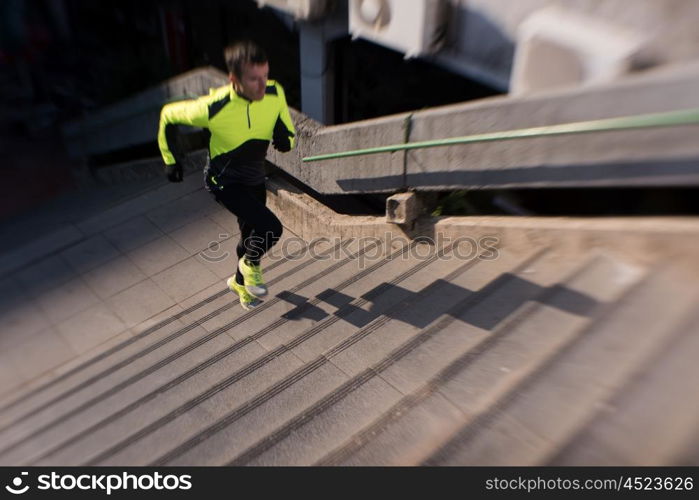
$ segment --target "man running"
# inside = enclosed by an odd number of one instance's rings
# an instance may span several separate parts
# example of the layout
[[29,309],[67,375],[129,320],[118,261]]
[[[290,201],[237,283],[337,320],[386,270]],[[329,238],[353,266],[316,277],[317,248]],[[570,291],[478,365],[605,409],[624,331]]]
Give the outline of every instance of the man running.
[[158,140],[168,179],[173,182],[182,182],[183,174],[181,160],[172,153],[176,142],[176,125],[187,125],[205,128],[210,132],[208,163],[204,169],[206,189],[212,193],[216,200],[237,217],[240,230],[240,239],[236,248],[238,260],[236,272],[227,282],[230,289],[238,294],[243,308],[249,310],[261,304],[260,298],[269,293],[261,275],[260,258],[281,238],[282,226],[279,220],[266,206],[266,193],[264,163],[270,140],[278,151],[287,152],[294,147],[295,133],[282,86],[273,80],[268,80],[269,66],[267,57],[263,50],[253,42],[245,41],[227,47],[224,52],[231,84],[211,90],[209,95],[193,100],[181,101],[165,105],[161,111]]

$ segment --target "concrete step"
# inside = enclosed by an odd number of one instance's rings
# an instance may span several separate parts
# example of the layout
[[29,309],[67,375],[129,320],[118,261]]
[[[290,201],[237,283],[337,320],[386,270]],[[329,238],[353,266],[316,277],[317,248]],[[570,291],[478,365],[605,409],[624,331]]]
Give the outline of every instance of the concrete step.
[[699,399],[694,396],[699,385],[699,373],[696,369],[696,361],[699,357],[699,317],[694,316],[688,325],[677,330],[677,337],[669,339],[657,357],[635,374],[632,380],[618,391],[612,398],[596,405],[597,412],[575,436],[548,459],[550,465],[648,466],[660,463],[689,465],[697,462],[685,459],[685,452],[698,448],[695,437],[698,431]]
[[[302,290],[306,287],[311,286],[326,286],[318,279],[324,276],[331,276],[335,279],[340,279],[343,273],[348,276],[356,275],[356,269],[343,269],[347,263],[353,263],[353,258],[365,250],[355,251],[354,257],[344,257],[342,253],[336,252],[336,258],[342,257],[339,261],[333,261],[315,260],[313,263],[316,269],[309,265],[304,271],[312,276],[305,281],[289,288],[287,293],[291,293]],[[253,311],[244,314],[222,326],[218,327],[212,327],[207,320],[202,324],[212,329],[212,335],[218,335],[224,332],[231,334],[234,327],[238,328],[243,322],[252,318],[264,310],[269,309],[282,302],[278,296],[268,300],[259,308]],[[251,341],[250,336],[239,341],[228,347],[228,351],[231,352]],[[191,360],[188,367],[187,361],[182,360],[183,367],[190,368],[183,373],[190,375],[197,373],[198,369],[191,369]],[[373,274],[371,272],[386,262],[379,262],[379,263],[361,272],[367,275]],[[72,416],[78,416],[81,411],[85,410],[89,407],[83,404],[82,406],[72,411]],[[139,406],[138,401],[122,409],[119,413],[129,413],[125,410],[133,409]],[[150,388],[145,379],[139,383],[139,387]],[[103,418],[103,423],[114,420],[113,416]],[[80,415],[80,421],[84,425],[86,415]],[[168,376],[172,374],[172,367],[168,366],[167,372]],[[53,451],[49,450],[49,455],[58,450],[54,445]],[[124,399],[119,399],[121,407],[125,404]],[[203,363],[211,363],[211,357]],[[169,388],[173,385],[173,381],[167,384]],[[99,421],[93,427],[102,425]],[[184,375],[182,375],[175,380],[181,380]],[[215,357],[220,356],[220,353],[212,355]],[[355,282],[354,277],[348,281]],[[112,394],[119,391],[111,391]],[[332,265],[327,265],[329,261]],[[42,455],[47,455],[45,451]],[[155,393],[160,392],[157,389]],[[144,396],[145,400],[149,398]],[[90,413],[94,411],[91,408]],[[65,433],[57,433],[60,435]]]
[[[290,360],[303,363],[292,351],[293,347],[306,341],[325,329],[315,327],[321,325],[328,327],[337,323],[336,317],[345,322],[348,312],[356,314],[359,306],[365,301],[361,298],[355,299],[335,312],[320,300],[332,303],[333,297],[344,301],[346,296],[361,296],[381,285],[382,281],[393,279],[396,284],[411,277],[411,273],[405,271],[406,263],[398,258],[410,249],[392,251],[389,257],[381,260],[357,273],[350,273],[345,281],[329,289],[325,283],[318,282],[316,297],[307,303],[309,307],[294,307],[288,315],[291,305],[286,305],[273,314],[271,308],[268,317],[273,322],[261,325],[258,330],[247,331],[256,341],[269,349],[265,356],[231,374],[227,378],[175,411],[96,457],[89,463],[131,463],[135,460],[142,464],[151,456],[155,460],[154,451],[168,443],[181,441],[184,434],[191,433],[206,422],[215,423],[211,416],[224,416],[233,404],[237,405],[256,394],[250,390],[262,372],[276,369],[281,371],[274,377],[268,375],[261,378],[265,385],[259,392],[263,395],[275,390],[274,380],[281,380],[299,365],[294,365]],[[211,417],[198,419],[198,426],[187,426],[180,417],[183,412],[200,411],[207,409]],[[419,262],[411,268],[415,271],[426,269],[424,262]],[[271,336],[276,338],[268,342],[271,348],[261,343]]]
[[[484,413],[466,424],[442,447],[421,463],[430,465],[469,464],[489,465],[536,464],[546,462],[562,443],[568,441],[596,411],[599,403],[609,398],[628,382],[631,376],[646,365],[663,345],[671,339],[677,328],[683,327],[683,316],[692,310],[697,298],[695,284],[678,283],[679,276],[673,269],[652,274],[647,282],[628,297],[606,317],[591,325],[577,341],[565,345]],[[657,300],[671,295],[673,300]],[[669,324],[667,318],[674,318]]]
[[[363,385],[333,368],[327,368],[328,361],[332,362],[334,357],[357,345],[351,337],[317,357],[284,381],[279,390],[262,397],[252,408],[239,409],[229,414],[204,432],[158,459],[155,463],[164,464],[204,463],[213,464],[226,463],[235,457],[236,450],[243,447],[246,443],[254,444],[261,437],[269,439],[265,433],[275,432],[275,424],[286,422],[279,411],[272,413],[268,408],[280,405],[288,415],[286,424],[276,431],[285,433],[285,427],[298,425],[298,418],[303,420],[328,404],[354,387]],[[334,378],[335,385],[327,385],[327,381],[323,378],[323,389],[312,395],[306,394],[300,399],[312,404],[316,398],[315,405],[309,408],[299,407],[298,397],[291,396],[308,383],[309,379],[314,380],[320,370],[343,376]],[[250,413],[258,415],[256,427],[263,427],[252,432],[247,424]],[[383,384],[385,391],[380,391],[387,400],[389,393],[397,394],[395,390],[388,388]],[[392,316],[397,313],[397,308],[389,311]],[[399,302],[396,306],[402,309],[406,305]],[[361,330],[356,335],[360,337],[366,333]],[[367,373],[362,373],[358,378],[366,377]],[[285,401],[283,405],[278,401]],[[297,410],[291,412],[292,407]]]
[[[146,376],[162,377],[159,371],[181,357],[185,366],[195,357],[207,356],[233,341],[227,334],[230,326],[261,312],[264,308],[243,314],[231,292],[225,289],[172,316],[167,317],[147,330],[138,338],[142,342],[127,342],[93,365],[77,367],[73,374],[80,380],[76,385],[70,376],[62,382],[69,388],[59,393],[55,385],[45,391],[51,398],[37,406],[32,407],[20,418],[16,418],[13,425],[6,426],[0,433],[4,442],[17,443],[36,437],[39,432],[50,431],[60,437],[65,437],[55,425],[73,418],[78,430],[83,429],[86,423],[81,412],[99,403],[109,408],[114,408],[115,400],[124,389],[138,393],[144,392],[148,386],[141,383]],[[281,286],[295,277],[296,273],[317,272],[325,268],[325,263],[307,254],[301,261],[280,260],[278,265],[271,264],[266,275],[270,286]],[[220,317],[226,317],[222,326],[212,326],[211,322]],[[352,262],[352,258],[346,258],[340,263],[345,264]],[[206,344],[214,340],[212,347]],[[212,307],[216,307],[212,312],[207,311]]]
[[[230,299],[230,294],[224,283],[215,285],[188,299],[184,300],[176,307],[139,325],[131,331],[134,337],[86,360],[80,359],[62,366],[57,375],[48,382],[29,390],[5,403],[0,410],[0,422],[22,419],[21,414],[36,412],[39,405],[47,403],[48,398],[62,398],[67,387],[74,386],[80,377],[87,379],[95,375],[89,370],[97,370],[98,376],[103,375],[99,366],[87,370],[90,366],[99,364],[107,366],[113,365],[122,358],[127,358],[144,349],[142,339],[152,342],[163,329],[180,320],[185,322],[190,319],[204,319],[206,314],[214,316],[235,305]],[[272,284],[288,279],[296,272],[301,272],[305,266],[313,262],[313,258],[298,242],[303,241],[288,233],[269,255],[265,257],[262,263],[266,279]],[[220,274],[223,283],[235,267],[234,245],[237,232],[231,236],[228,252],[229,256],[221,260],[226,265]],[[287,242],[286,250],[276,250]]]
[[[443,269],[441,274],[431,274],[430,280],[418,283],[413,279],[409,284],[419,287],[395,307],[322,354],[345,373],[352,377],[350,381],[243,452],[229,463],[236,465],[247,464],[309,464],[343,439],[370,422],[373,417],[400,399],[403,394],[380,377],[381,373],[400,357],[408,353],[403,347],[414,342],[422,328],[443,315],[456,305],[468,300],[475,302],[475,297],[499,276],[521,262],[522,257],[500,251],[497,261],[478,260],[461,263],[447,260],[439,263]],[[339,418],[340,414],[352,417]]]
[[[399,393],[380,380],[371,380],[375,376],[358,367],[345,368],[336,362],[343,358],[371,364],[372,357],[380,359],[396,345],[402,342],[407,332],[419,329],[426,319],[463,298],[463,289],[448,286],[451,280],[465,273],[471,273],[470,283],[474,285],[488,273],[492,274],[494,266],[489,266],[480,258],[460,261],[455,254],[448,252],[427,267],[411,276],[398,288],[385,290],[383,297],[377,296],[376,301],[385,303],[390,295],[394,304],[382,311],[378,317],[357,330],[346,323],[340,324],[346,331],[346,335],[339,335],[334,328],[333,333],[338,339],[338,343],[323,352],[323,343],[310,344],[302,353],[308,357],[314,350],[319,359],[326,358],[346,374],[353,377],[348,382],[314,405],[295,417],[235,458],[231,464],[247,463],[252,457],[282,441],[286,442],[286,436],[293,433],[311,419],[315,421],[326,409],[345,408],[339,410],[345,417],[341,423],[356,425],[366,407],[367,401],[355,398],[365,387],[370,387],[372,407],[380,408],[394,399]],[[300,459],[300,449],[315,445],[309,440],[298,449],[295,458]],[[350,408],[344,404],[345,400],[357,402],[357,408]],[[393,322],[400,325],[397,329],[388,328]]]
[[[240,407],[203,432],[199,436],[211,436],[220,428],[227,436],[232,434],[236,436],[233,440],[223,439],[228,445],[218,446],[219,438],[210,439],[208,445],[197,446],[194,440],[201,437],[196,437],[156,461],[159,463],[185,463],[190,460],[204,461],[208,463],[225,463],[237,449],[242,450],[246,443],[253,443],[267,432],[272,431],[287,418],[294,417],[299,409],[303,409],[302,403],[309,404],[336,390],[348,377],[340,372],[333,366],[328,367],[328,359],[332,359],[332,352],[326,352],[309,362],[300,370],[278,384],[273,390],[261,395],[251,404]],[[434,282],[436,266],[444,264],[438,260],[434,261],[428,266],[413,263],[414,274],[410,275],[404,272],[400,277],[406,287],[412,287],[426,280]],[[324,372],[343,375],[333,378],[331,385],[323,378],[319,390],[310,395],[303,387]],[[357,306],[361,304],[362,298],[353,302],[346,310],[350,313],[343,318],[341,326],[352,325],[350,321],[353,315],[363,316],[363,312],[357,311]],[[392,303],[383,302],[385,309],[377,309],[376,313],[381,315],[383,310],[395,312],[404,305],[397,294],[393,294]],[[291,349],[309,340],[309,334],[313,334],[315,329],[311,329],[300,336],[285,348]],[[352,345],[346,341],[334,347],[337,352]],[[246,423],[252,418],[257,422],[255,429],[251,429]],[[270,412],[270,409],[279,405],[284,408],[283,412]],[[326,328],[337,323],[331,320],[325,323]],[[354,325],[350,330],[357,330],[358,326]],[[295,397],[299,390],[303,396]],[[399,283],[398,278],[394,278],[393,283]],[[206,454],[206,458],[200,457],[199,454]],[[318,344],[316,348],[323,349]]]
[[[525,374],[543,360],[551,350],[576,332],[588,320],[588,315],[616,289],[635,277],[637,270],[629,268],[616,269],[617,284],[612,287],[601,287],[601,278],[608,278],[614,266],[608,259],[601,257],[584,266],[547,256],[532,267],[539,269],[538,290],[534,288],[521,300],[518,308],[490,329],[470,331],[466,341],[448,357],[433,347],[426,351],[435,366],[423,380],[404,385],[405,374],[424,370],[426,356],[407,356],[396,362],[394,371],[382,376],[392,383],[403,384],[405,397],[382,414],[376,417],[372,423],[318,460],[318,464],[329,465],[369,464],[384,465],[413,464],[432,451],[454,429],[462,425],[465,416],[475,415],[487,408]],[[448,316],[422,332],[424,346],[448,342]],[[451,315],[463,319],[499,304],[496,294],[471,311],[465,310]],[[452,401],[464,401],[464,407],[460,407]],[[457,332],[451,327],[452,336]]]
[[[68,222],[56,229],[56,223],[39,216],[27,216],[22,225],[33,228],[35,240],[14,249],[10,254],[4,253],[1,260],[10,273],[0,281],[12,290],[12,297],[20,298],[20,306],[16,307],[5,295],[0,306],[0,322],[11,327],[0,335],[4,350],[2,362],[22,364],[25,353],[17,355],[11,347],[36,333],[36,326],[59,326],[60,321],[101,300],[102,306],[114,311],[113,295],[128,288],[142,286],[153,273],[138,267],[143,264],[161,271],[190,256],[182,266],[189,269],[198,267],[202,275],[193,277],[190,288],[196,292],[201,281],[212,277],[197,264],[191,245],[203,241],[207,243],[219,239],[222,228],[227,228],[228,236],[236,235],[235,216],[221,217],[222,210],[201,187],[200,176],[190,177],[182,183],[152,188],[109,208],[76,202],[77,208],[66,209],[63,202],[52,208]],[[40,367],[23,367],[22,385],[2,380],[0,407],[9,405],[64,373],[67,366],[95,355],[95,350],[82,348],[84,344],[93,345],[109,334],[97,332],[79,345],[74,345],[72,356],[53,354],[39,355],[38,344],[28,357],[41,359]],[[117,313],[129,329],[165,310],[164,303],[174,304],[171,298],[163,296],[144,303],[136,319],[123,307]],[[66,342],[51,333],[44,343],[54,343],[59,348]],[[176,243],[195,233],[196,239],[184,242],[188,252]],[[6,314],[5,307],[16,309],[15,318]],[[158,292],[159,287],[151,280],[148,290]],[[72,332],[61,332],[62,336],[73,337],[73,345],[77,340]],[[17,234],[17,229],[11,226],[6,229],[9,234]],[[198,262],[216,272],[216,265]],[[80,214],[64,214],[68,212],[77,210]],[[94,351],[86,356],[86,350]],[[12,327],[13,320],[19,325]]]

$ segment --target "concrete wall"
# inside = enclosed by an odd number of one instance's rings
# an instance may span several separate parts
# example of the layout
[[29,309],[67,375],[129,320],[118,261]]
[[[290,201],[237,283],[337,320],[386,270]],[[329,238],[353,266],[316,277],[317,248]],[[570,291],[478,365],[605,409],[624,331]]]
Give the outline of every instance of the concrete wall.
[[[299,132],[299,145],[296,151],[288,154],[270,153],[269,160],[317,191],[328,194],[371,192],[392,192],[411,187],[420,190],[447,190],[463,188],[593,186],[674,185],[699,185],[699,144],[695,139],[699,125],[666,127],[638,130],[587,133],[554,137],[532,138],[413,150],[408,153],[396,152],[309,163],[301,163],[304,156],[404,143],[407,114],[325,128],[297,114],[295,118]],[[699,108],[699,63],[645,73],[610,84],[527,97],[501,97],[420,111],[413,114],[410,142],[649,113]]]
[[63,126],[62,132],[69,155],[76,157],[105,153],[152,141],[157,138],[158,125],[161,107],[170,99],[189,96],[189,97],[208,94],[210,88],[224,85],[229,81],[224,73],[212,67],[193,70],[169,80],[158,86],[139,93],[129,98],[104,108],[82,119],[70,122]]
[[[699,180],[699,169],[696,162],[699,152],[695,139],[699,125],[634,130],[601,132],[490,142],[416,150],[408,153],[407,170],[407,184],[424,190],[433,189],[504,187],[525,187],[669,185],[696,185]],[[611,85],[519,98],[497,98],[481,102],[444,107],[414,114],[411,142],[447,137],[517,129],[699,107],[699,94],[695,91],[699,77],[699,64],[691,67],[624,80]]]
[[[404,170],[404,152],[386,153],[312,163],[303,163],[302,158],[313,155],[399,143],[403,143],[405,139],[405,122],[408,114],[395,115],[383,118],[350,123],[336,126],[324,127],[294,111],[293,116],[297,128],[298,138],[297,148],[289,153],[281,154],[270,148],[268,158],[273,163],[314,189],[322,193],[379,192],[389,192],[395,190],[398,185],[393,178],[402,178]],[[388,183],[383,180],[389,178]]]

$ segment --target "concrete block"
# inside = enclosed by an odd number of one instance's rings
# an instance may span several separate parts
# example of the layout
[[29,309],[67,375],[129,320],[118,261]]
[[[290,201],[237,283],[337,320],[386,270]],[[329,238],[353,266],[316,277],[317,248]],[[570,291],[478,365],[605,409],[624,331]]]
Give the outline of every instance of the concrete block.
[[421,211],[421,203],[416,193],[412,192],[398,193],[389,197],[386,201],[386,221],[390,223],[401,224],[406,224],[411,222],[419,216]]

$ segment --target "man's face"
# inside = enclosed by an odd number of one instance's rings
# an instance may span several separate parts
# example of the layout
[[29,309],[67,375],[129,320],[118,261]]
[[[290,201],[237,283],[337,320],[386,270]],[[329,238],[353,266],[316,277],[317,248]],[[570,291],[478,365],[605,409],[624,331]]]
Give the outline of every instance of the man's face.
[[231,74],[230,78],[239,93],[253,101],[258,101],[264,98],[269,71],[269,63],[258,64],[247,63],[243,65],[241,78],[239,80],[235,75]]

